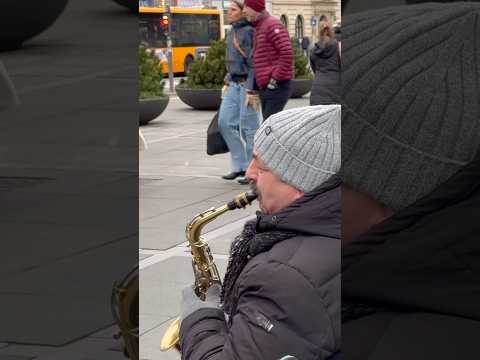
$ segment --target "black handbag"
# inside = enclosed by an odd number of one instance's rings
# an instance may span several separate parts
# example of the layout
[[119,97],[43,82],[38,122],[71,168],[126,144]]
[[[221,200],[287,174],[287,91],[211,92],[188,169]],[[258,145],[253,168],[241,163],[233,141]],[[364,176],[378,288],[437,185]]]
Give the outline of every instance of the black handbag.
[[228,153],[229,151],[228,147],[220,131],[218,124],[218,120],[219,114],[217,113],[212,120],[208,128],[207,133],[207,155],[214,155]]

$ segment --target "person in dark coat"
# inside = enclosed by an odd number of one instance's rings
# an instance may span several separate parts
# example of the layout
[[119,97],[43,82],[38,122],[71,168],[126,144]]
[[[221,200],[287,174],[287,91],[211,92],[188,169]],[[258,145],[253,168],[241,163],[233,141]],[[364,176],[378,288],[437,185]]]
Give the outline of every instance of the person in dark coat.
[[182,360],[277,360],[295,357],[302,360],[320,360],[329,358],[340,349],[340,181],[336,174],[340,165],[340,129],[341,107],[337,105],[293,109],[276,114],[263,123],[255,137],[254,159],[246,172],[259,196],[261,212],[257,213],[257,219],[246,223],[243,231],[232,244],[230,258],[222,289],[216,286],[210,288],[205,302],[198,299],[190,286],[183,292],[180,335]]
[[476,25],[480,18],[480,3],[426,4],[396,7],[346,16],[342,19],[343,52],[342,135],[342,360],[401,360],[442,360],[479,358],[478,335],[480,331],[480,224],[479,220],[480,198],[480,34]]
[[341,65],[340,60],[339,44],[334,35],[334,30],[327,20],[319,22],[319,40],[314,46],[310,54],[310,61],[312,70],[315,74],[315,78],[312,86],[310,102],[311,105],[320,105],[339,104],[340,78]]

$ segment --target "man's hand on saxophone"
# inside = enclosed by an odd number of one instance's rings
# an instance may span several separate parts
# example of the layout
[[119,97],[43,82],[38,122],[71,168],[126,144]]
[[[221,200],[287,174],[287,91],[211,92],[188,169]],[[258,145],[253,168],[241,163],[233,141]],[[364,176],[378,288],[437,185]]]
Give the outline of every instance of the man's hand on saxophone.
[[207,292],[205,301],[203,301],[199,298],[195,292],[194,288],[192,286],[188,286],[184,289],[182,293],[182,297],[180,319],[180,325],[183,320],[196,311],[202,309],[220,309],[220,301],[221,285],[216,283],[209,287]]

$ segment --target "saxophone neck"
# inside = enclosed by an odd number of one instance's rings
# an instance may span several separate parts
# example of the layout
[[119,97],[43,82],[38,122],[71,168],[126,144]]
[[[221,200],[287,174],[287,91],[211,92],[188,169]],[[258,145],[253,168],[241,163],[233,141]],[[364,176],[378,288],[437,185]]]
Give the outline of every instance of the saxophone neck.
[[230,211],[230,208],[226,205],[216,208],[212,208],[205,211],[199,214],[187,225],[186,232],[187,239],[189,240],[190,244],[197,242],[200,238],[201,232],[206,225],[214,220],[226,212]]
[[217,208],[212,208],[205,211],[196,216],[186,227],[186,234],[188,241],[189,239],[190,244],[195,243],[200,240],[201,231],[207,224],[214,220],[221,215],[229,211],[237,209],[245,208],[251,204],[258,197],[254,192],[250,191],[250,192],[243,193],[236,196],[233,200],[222,206]]

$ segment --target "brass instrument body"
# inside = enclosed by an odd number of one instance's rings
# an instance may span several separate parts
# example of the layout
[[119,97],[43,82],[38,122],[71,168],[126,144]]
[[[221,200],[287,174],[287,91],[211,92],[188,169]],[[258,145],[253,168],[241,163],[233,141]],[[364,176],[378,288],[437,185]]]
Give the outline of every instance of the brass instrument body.
[[195,281],[194,288],[195,292],[200,299],[205,300],[207,290],[212,284],[217,283],[221,285],[221,278],[211,252],[209,245],[201,236],[201,231],[207,224],[226,212],[230,210],[226,205],[219,208],[212,208],[196,216],[186,227],[186,236],[188,240],[192,257],[192,264]]
[[[245,208],[253,202],[258,196],[253,192],[247,192],[236,196],[232,201],[218,208],[212,208],[205,211],[196,216],[186,227],[186,237],[188,241],[192,257],[192,265],[195,279],[194,288],[196,294],[200,299],[204,301],[209,287],[216,283],[221,284],[221,278],[211,252],[209,245],[201,236],[201,232],[204,227],[224,213],[237,209]],[[160,347],[162,351],[166,351],[173,347],[180,351],[179,335],[180,329],[180,322],[177,318],[167,330],[162,339]]]

